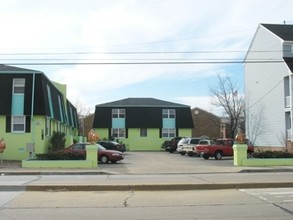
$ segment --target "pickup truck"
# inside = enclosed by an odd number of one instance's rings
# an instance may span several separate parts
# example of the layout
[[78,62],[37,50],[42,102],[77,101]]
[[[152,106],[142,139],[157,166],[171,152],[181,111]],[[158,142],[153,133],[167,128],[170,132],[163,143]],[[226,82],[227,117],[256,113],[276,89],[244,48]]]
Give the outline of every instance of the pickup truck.
[[[194,153],[197,153],[201,155],[205,159],[210,159],[208,158],[213,157],[217,160],[219,160],[224,156],[233,156],[233,146],[234,140],[232,139],[227,139],[229,138],[225,139],[218,139],[217,141],[209,140],[201,140],[197,146],[195,147],[194,148]],[[248,146],[247,155],[250,156],[253,152],[254,150],[252,146]]]

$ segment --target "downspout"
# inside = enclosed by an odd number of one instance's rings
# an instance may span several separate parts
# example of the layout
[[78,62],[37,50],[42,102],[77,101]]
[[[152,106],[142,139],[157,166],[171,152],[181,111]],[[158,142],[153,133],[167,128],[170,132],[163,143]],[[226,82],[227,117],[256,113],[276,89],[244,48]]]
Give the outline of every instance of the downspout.
[[31,108],[31,128],[32,138],[33,152],[30,152],[30,156],[34,156],[35,155],[31,155],[34,153],[35,149],[35,131],[34,114],[34,105],[35,89],[35,72],[33,72],[32,90],[32,94],[31,101],[32,99]]

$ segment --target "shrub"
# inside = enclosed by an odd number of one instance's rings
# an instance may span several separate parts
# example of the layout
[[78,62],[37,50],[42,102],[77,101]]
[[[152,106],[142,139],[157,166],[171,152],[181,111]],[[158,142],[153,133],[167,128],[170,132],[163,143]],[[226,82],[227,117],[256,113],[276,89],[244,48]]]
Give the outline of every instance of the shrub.
[[36,159],[39,160],[84,160],[86,156],[78,153],[66,152],[67,153],[59,152],[49,152],[51,153],[36,154]]
[[53,152],[56,151],[63,149],[64,149],[66,140],[65,135],[66,134],[62,132],[58,132],[54,131],[52,136],[50,140],[51,147],[50,145],[49,151]]
[[268,151],[258,152],[254,152],[253,155],[254,158],[293,158],[293,153],[289,153],[284,151],[274,151],[266,150]]

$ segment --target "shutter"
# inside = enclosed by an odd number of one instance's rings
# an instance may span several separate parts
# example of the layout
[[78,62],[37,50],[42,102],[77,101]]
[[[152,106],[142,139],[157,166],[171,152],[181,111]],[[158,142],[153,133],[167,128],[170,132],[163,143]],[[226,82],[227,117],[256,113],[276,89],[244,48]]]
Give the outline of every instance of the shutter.
[[109,128],[108,131],[108,139],[111,140],[112,140],[111,132],[111,128]]
[[125,138],[128,138],[128,129],[125,129]]
[[25,121],[26,119],[25,125],[26,123],[25,131],[26,133],[30,133],[31,131],[31,116],[26,116]]
[[160,128],[159,131],[159,137],[162,138],[162,128]]
[[6,133],[11,133],[11,116],[6,116]]

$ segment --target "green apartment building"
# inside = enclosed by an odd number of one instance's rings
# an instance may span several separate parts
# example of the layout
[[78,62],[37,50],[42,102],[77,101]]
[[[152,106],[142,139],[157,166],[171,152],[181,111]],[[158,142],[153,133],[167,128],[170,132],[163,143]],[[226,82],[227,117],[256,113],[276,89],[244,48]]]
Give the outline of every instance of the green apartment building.
[[66,85],[56,83],[49,80],[43,72],[27,69],[4,65],[0,65],[0,139],[4,138],[7,147],[1,157],[4,160],[19,160],[26,159],[37,153],[42,153],[47,152],[51,135],[55,131],[64,132],[66,135],[66,144],[71,144],[77,135],[78,120],[76,108],[66,99]]
[[93,126],[101,139],[105,138],[107,139],[111,137],[123,142],[129,150],[139,151],[140,150],[160,150],[163,142],[177,136],[191,136],[191,132],[194,127],[191,112],[190,106],[164,101],[152,98],[127,98],[112,102],[96,105]]

